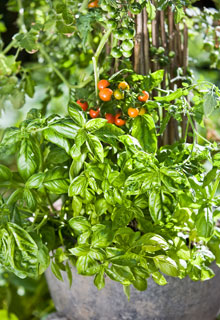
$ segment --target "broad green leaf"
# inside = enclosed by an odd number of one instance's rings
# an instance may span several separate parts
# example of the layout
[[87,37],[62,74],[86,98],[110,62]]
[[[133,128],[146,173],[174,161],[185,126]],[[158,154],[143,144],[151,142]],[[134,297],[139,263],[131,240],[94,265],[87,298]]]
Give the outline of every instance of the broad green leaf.
[[123,255],[118,255],[116,256],[111,258],[110,261],[115,265],[126,266],[133,267],[137,266],[140,260],[140,257],[136,254],[131,253],[127,253]]
[[150,194],[149,197],[149,210],[152,218],[154,222],[160,221],[162,219],[163,215],[163,210],[162,206],[163,206],[161,197],[161,193],[159,192],[155,189],[153,189]]
[[126,207],[120,206],[122,207],[115,207],[112,213],[111,218],[113,222],[113,226],[118,228],[120,227],[124,227],[128,225],[129,223],[133,218],[133,211],[130,209],[124,208]]
[[79,246],[68,250],[72,253],[70,254],[72,254],[78,257],[83,256],[87,256],[90,250],[90,246],[86,245],[88,246],[84,245]]
[[7,312],[9,311],[7,310],[0,310],[0,319],[3,320],[19,320],[15,314]]
[[88,255],[86,256],[81,256],[77,259],[76,266],[78,273],[85,276],[89,276],[94,275],[100,271],[100,269],[101,265],[94,259]]
[[51,128],[63,136],[63,137],[71,139],[74,139],[76,136],[80,127],[75,124],[72,120],[68,119],[61,119],[63,120],[59,120],[54,123],[52,123],[48,126]]
[[[112,242],[114,235],[110,228],[100,225],[102,227],[93,232],[93,233],[91,241],[91,246],[95,248],[104,248],[110,245]],[[97,224],[96,226],[98,226]]]
[[135,118],[133,125],[132,132],[132,136],[136,138],[138,138],[137,139],[144,150],[145,151],[151,153],[155,153],[157,149],[157,142],[155,125],[153,119],[150,115],[146,114],[142,115],[144,116],[139,116]]
[[102,162],[104,162],[104,150],[102,145],[100,141],[96,136],[91,134],[87,134],[87,139],[86,143],[89,150],[96,158],[98,160]]
[[217,170],[219,170],[215,167],[209,171],[204,178],[203,183],[204,188],[206,186],[207,186],[215,180],[217,176]]
[[204,207],[206,208],[201,208],[196,216],[195,222],[196,230],[197,228],[197,233],[199,237],[206,240],[210,239],[213,234],[214,230],[214,222],[213,218],[212,209],[210,208]]
[[41,161],[41,155],[39,147],[36,141],[29,137],[30,138],[25,138],[22,140],[19,152],[17,159],[17,162],[18,170],[23,179],[26,180],[32,175],[33,175],[40,165]]
[[63,280],[60,268],[58,264],[54,262],[52,262],[51,265],[51,269],[54,275],[55,275],[58,280],[63,281]]
[[115,124],[106,123],[105,126],[94,132],[94,133],[100,140],[113,146],[117,147],[117,143],[118,137],[124,134],[124,131],[120,128],[114,125]]
[[149,252],[154,252],[162,249],[164,250],[168,250],[169,248],[169,246],[166,240],[161,236],[157,234],[152,233],[148,233],[144,235],[136,242],[137,247],[139,245],[141,245],[143,250]]
[[36,188],[36,189],[40,187],[42,184],[44,180],[45,176],[45,174],[43,173],[37,173],[33,175],[27,180],[26,185],[26,187],[32,189],[32,188]]
[[72,208],[74,212],[74,216],[78,216],[80,214],[82,207],[82,199],[81,201],[80,197],[76,196],[73,196],[72,203]]
[[213,237],[209,240],[208,245],[209,248],[215,256],[215,260],[216,264],[220,267],[220,239],[216,236]]
[[154,20],[156,16],[156,9],[154,5],[152,4],[150,0],[148,0],[146,4],[146,9],[148,14],[148,18],[151,20]]
[[73,229],[75,233],[79,235],[80,234],[90,230],[91,226],[89,221],[84,217],[80,216],[76,217],[75,217],[69,220],[69,224],[72,229]]
[[76,125],[80,127],[83,127],[86,122],[87,116],[86,118],[86,114],[82,109],[77,103],[71,101],[68,108],[68,112],[70,116]]
[[167,284],[167,281],[163,275],[158,271],[157,272],[153,272],[152,275],[152,279],[159,285],[163,286]]
[[182,7],[183,8],[178,8],[178,6],[176,6],[175,9],[174,17],[175,19],[175,23],[177,24],[181,22],[181,21],[185,16],[184,8]]
[[135,288],[140,291],[145,291],[147,288],[147,280],[141,277],[136,275],[135,278],[135,279],[132,283]]
[[94,283],[96,287],[100,290],[105,287],[105,281],[104,272],[104,268],[101,268],[99,272],[96,275],[94,279]]
[[85,176],[81,175],[82,176],[78,176],[73,179],[70,186],[69,185],[68,193],[70,197],[78,195],[81,195],[83,198],[87,185],[87,178]]
[[5,166],[0,164],[0,182],[9,181],[12,179],[12,173],[9,169],[9,168]]
[[22,137],[20,129],[19,129],[15,127],[10,127],[12,128],[7,128],[4,132],[4,134],[1,142],[0,147],[7,147],[16,146],[19,141],[21,141]]
[[92,119],[87,122],[85,126],[86,130],[87,130],[92,133],[93,133],[106,125],[107,121],[107,120],[102,118],[98,118],[96,119]]
[[158,256],[153,257],[154,262],[156,266],[160,269],[160,271],[169,276],[177,277],[179,275],[177,263],[174,260],[167,256],[162,255],[158,255]]
[[32,210],[35,210],[37,205],[37,203],[34,195],[31,190],[25,188],[23,194],[23,198],[26,203],[26,206]]
[[62,134],[58,133],[55,129],[51,128],[44,130],[44,138],[50,142],[56,145],[65,150],[68,155],[70,152],[70,141],[62,136]]
[[217,105],[217,99],[215,95],[211,92],[209,93],[205,96],[204,104],[203,107],[205,116],[207,116],[211,114],[213,112]]
[[43,183],[46,188],[52,193],[59,194],[67,193],[68,192],[69,184],[68,173],[65,168],[59,167],[49,170],[45,173],[45,177]]

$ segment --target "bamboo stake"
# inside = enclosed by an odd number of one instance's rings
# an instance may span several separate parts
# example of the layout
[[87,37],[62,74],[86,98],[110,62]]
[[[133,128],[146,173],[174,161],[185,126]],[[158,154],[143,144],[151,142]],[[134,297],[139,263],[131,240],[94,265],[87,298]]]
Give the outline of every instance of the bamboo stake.
[[142,22],[143,21],[142,27],[143,29],[143,48],[144,54],[143,52],[144,60],[144,68],[145,74],[148,74],[150,70],[150,64],[149,47],[149,42],[148,25],[148,19],[146,9],[145,7],[143,10]]
[[134,71],[137,73],[139,73],[140,69],[140,57],[141,51],[142,33],[142,15],[141,13],[137,15],[136,22],[137,27],[135,40],[134,57]]

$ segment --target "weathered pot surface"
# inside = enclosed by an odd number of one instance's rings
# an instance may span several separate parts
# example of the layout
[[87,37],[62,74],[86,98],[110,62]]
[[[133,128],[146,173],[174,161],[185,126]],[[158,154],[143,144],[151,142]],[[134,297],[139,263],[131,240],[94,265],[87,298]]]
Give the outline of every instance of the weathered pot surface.
[[154,283],[152,279],[148,279],[148,289],[142,293],[131,287],[131,297],[129,303],[123,292],[122,285],[107,278],[106,279],[106,287],[100,291],[94,286],[92,277],[84,277],[77,274],[76,270],[73,270],[73,284],[70,289],[65,272],[63,275],[64,282],[57,280],[50,269],[46,272],[46,276],[52,297],[59,314],[63,315],[69,320],[166,320],[214,320],[217,313],[220,307],[220,270],[217,266],[213,266],[216,275],[213,279],[203,282],[194,282],[187,278],[182,280],[170,277],[166,277],[168,281],[168,285],[161,287]]

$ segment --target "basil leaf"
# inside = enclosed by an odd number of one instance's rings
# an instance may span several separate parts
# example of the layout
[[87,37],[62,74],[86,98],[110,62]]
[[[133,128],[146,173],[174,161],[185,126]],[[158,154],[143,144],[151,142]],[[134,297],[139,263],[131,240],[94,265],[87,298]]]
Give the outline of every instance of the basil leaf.
[[76,266],[78,273],[85,276],[89,276],[94,275],[98,272],[100,271],[100,264],[94,259],[88,255],[86,256],[81,256],[77,259]]
[[0,164],[0,182],[9,181],[11,181],[12,177],[12,172],[5,166]]
[[197,228],[197,233],[199,237],[205,240],[207,240],[213,235],[214,229],[214,222],[213,217],[212,210],[213,209],[205,207],[207,208],[201,208],[196,216],[195,222],[196,230]]
[[56,121],[56,122],[49,125],[50,129],[51,128],[60,134],[64,137],[66,138],[73,139],[75,138],[80,127],[75,124],[72,120],[66,119],[61,119],[63,120]]
[[175,261],[169,257],[162,255],[157,256],[153,257],[154,262],[157,267],[165,274],[169,276],[177,277],[179,275],[178,268],[178,267]]
[[82,127],[83,127],[86,122],[87,118],[86,114],[82,109],[77,103],[71,101],[68,108],[68,112],[73,121],[77,126]]
[[91,134],[87,134],[87,141],[86,139],[87,146],[90,152],[94,155],[96,159],[102,162],[104,162],[104,150],[102,145],[100,141],[96,136]]
[[88,220],[84,217],[78,216],[80,217],[75,217],[69,220],[69,224],[72,229],[73,229],[76,234],[80,234],[89,231],[91,227],[91,225]]
[[136,138],[138,138],[137,139],[144,150],[145,151],[151,153],[155,153],[157,149],[157,143],[156,130],[155,125],[153,119],[150,115],[144,114],[143,116],[139,116],[135,118],[133,125],[132,132],[132,136]]
[[68,192],[69,182],[68,176],[68,172],[63,168],[58,167],[51,170],[49,170],[45,173],[45,177],[43,183],[46,188],[52,193],[59,194],[63,194]]
[[86,177],[81,175],[82,176],[78,176],[73,179],[70,186],[69,185],[68,193],[70,197],[76,195],[81,195],[83,198],[87,185],[87,181]]
[[26,185],[27,188],[36,188],[36,189],[40,187],[42,184],[44,180],[45,176],[45,174],[43,173],[37,173],[33,175],[27,180],[27,181],[25,185]]
[[107,121],[107,120],[102,118],[98,118],[96,119],[92,119],[87,122],[85,126],[86,130],[87,130],[92,133],[98,130],[106,125]]
[[56,132],[57,131],[52,128],[51,128],[44,130],[44,138],[50,142],[56,145],[65,150],[68,155],[70,152],[70,144],[69,140],[63,137],[60,133]]

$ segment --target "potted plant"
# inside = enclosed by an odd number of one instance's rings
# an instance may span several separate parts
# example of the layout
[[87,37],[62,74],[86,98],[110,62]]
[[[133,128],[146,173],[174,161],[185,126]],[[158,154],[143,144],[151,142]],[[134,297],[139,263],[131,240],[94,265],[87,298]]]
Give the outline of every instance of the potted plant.
[[[49,43],[55,51],[57,39],[46,38],[45,34],[55,28],[51,20],[38,19],[28,31],[25,26],[25,11],[20,9],[20,20],[23,27],[3,53],[2,80],[14,78],[20,72],[19,63],[6,54],[13,46],[39,55],[49,66],[51,72],[67,86],[70,92],[67,115],[49,114],[32,108],[28,113],[27,118],[18,125],[5,130],[0,146],[1,153],[15,157],[16,167],[10,168],[4,164],[0,165],[1,208],[0,251],[0,265],[22,278],[38,276],[47,270],[47,278],[57,309],[69,319],[132,319],[182,319],[212,319],[218,310],[220,293],[213,280],[197,283],[192,281],[203,281],[213,278],[215,270],[219,279],[220,273],[211,263],[220,264],[220,236],[217,222],[219,217],[219,198],[216,194],[220,178],[218,167],[220,156],[218,144],[209,141],[197,130],[197,123],[201,124],[204,114],[209,115],[220,103],[220,92],[218,87],[207,82],[195,82],[187,67],[187,20],[193,15],[191,10],[187,15],[178,1],[172,5],[147,1],[119,3],[113,0],[105,1],[84,1],[80,6],[78,1],[67,4],[54,2],[50,15],[56,18],[56,30],[66,37],[63,49],[76,33],[79,46],[79,35],[86,53],[88,44],[95,50],[92,56],[94,74],[90,76],[81,84],[74,85],[62,74],[57,67],[46,48],[45,44]],[[19,93],[33,96],[33,84],[30,68],[16,84]],[[100,38],[100,25],[105,29],[100,40],[95,38],[95,31]],[[174,306],[178,300],[183,306],[179,313]],[[104,50],[114,58],[105,59]],[[127,299],[120,295],[122,285]],[[69,283],[73,287],[65,294]],[[65,278],[70,283],[61,282]],[[182,298],[174,298],[174,293]],[[210,304],[205,304],[210,296]]]

